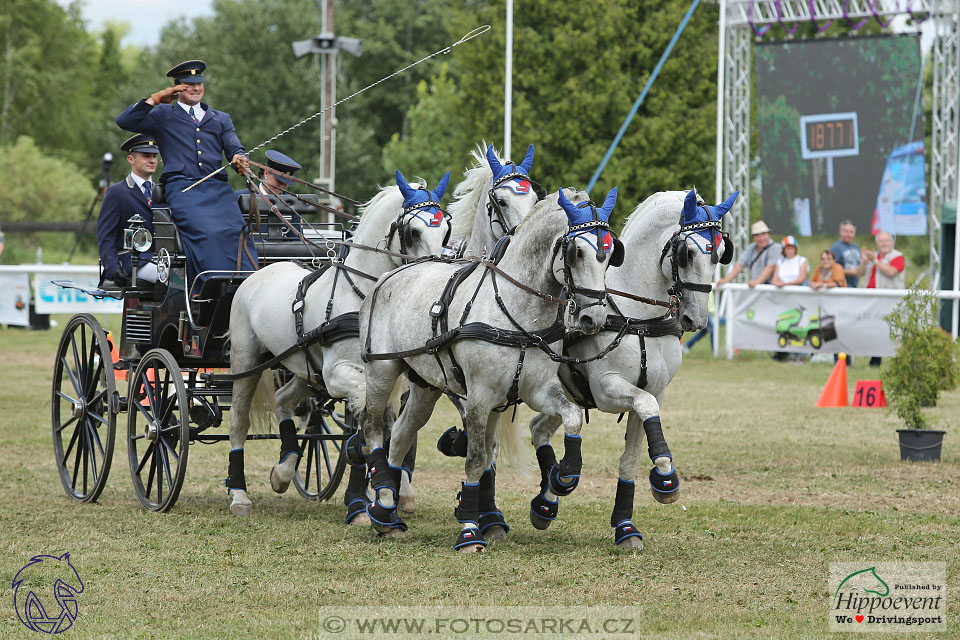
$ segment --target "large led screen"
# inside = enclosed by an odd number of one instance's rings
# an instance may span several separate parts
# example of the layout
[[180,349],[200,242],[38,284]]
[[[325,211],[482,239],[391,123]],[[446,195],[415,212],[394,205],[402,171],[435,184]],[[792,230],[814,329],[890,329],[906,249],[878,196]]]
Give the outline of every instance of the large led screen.
[[776,234],[835,234],[840,221],[852,218],[861,233],[884,230],[897,235],[926,234],[926,181],[924,175],[924,125],[922,104],[917,104],[917,85],[921,70],[920,44],[917,36],[887,36],[812,40],[763,44],[755,46],[756,114],[756,138],[758,145],[764,219]]

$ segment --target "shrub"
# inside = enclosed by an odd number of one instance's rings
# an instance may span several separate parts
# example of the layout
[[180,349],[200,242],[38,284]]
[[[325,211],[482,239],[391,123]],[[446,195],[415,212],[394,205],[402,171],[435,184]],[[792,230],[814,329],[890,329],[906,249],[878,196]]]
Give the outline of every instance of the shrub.
[[881,377],[890,408],[905,424],[906,428],[918,429],[928,428],[928,421],[922,412],[922,407],[935,405],[940,391],[955,387],[958,380],[958,344],[937,325],[938,298],[931,290],[912,289],[885,319],[890,329],[892,338],[897,344],[897,356],[887,360],[881,373]]

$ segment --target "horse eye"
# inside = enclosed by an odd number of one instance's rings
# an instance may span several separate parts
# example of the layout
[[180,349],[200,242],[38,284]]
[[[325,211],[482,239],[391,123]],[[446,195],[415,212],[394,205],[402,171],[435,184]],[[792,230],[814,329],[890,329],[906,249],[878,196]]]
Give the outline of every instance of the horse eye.
[[696,257],[696,255],[693,249],[689,249],[687,250],[688,254],[687,256],[688,260],[689,261],[687,262],[692,264]]
[[499,198],[497,200],[498,205],[502,207],[503,207],[507,206],[507,202],[505,199]]

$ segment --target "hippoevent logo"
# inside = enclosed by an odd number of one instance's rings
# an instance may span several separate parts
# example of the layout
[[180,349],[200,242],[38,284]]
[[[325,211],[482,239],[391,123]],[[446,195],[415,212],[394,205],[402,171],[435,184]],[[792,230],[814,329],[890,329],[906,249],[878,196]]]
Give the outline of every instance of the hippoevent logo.
[[835,563],[830,565],[830,588],[831,598],[829,627],[831,631],[846,632],[895,632],[944,631],[946,607],[946,569],[944,563],[889,562],[885,563]]
[[77,596],[83,592],[84,585],[71,561],[69,552],[60,556],[40,555],[32,557],[28,563],[20,569],[14,578],[11,587],[14,592],[14,604],[17,615],[22,624],[32,631],[48,634],[60,634],[72,626],[78,615]]

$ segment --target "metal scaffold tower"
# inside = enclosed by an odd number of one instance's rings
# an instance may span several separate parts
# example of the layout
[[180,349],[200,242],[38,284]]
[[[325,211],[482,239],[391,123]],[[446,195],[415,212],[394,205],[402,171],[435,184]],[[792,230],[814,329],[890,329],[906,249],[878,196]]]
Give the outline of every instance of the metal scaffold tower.
[[960,0],[720,0],[720,60],[718,68],[718,116],[717,198],[738,189],[742,194],[734,208],[725,218],[737,252],[744,250],[749,243],[750,197],[750,114],[751,52],[752,40],[778,24],[789,35],[803,22],[813,22],[822,31],[835,21],[845,21],[855,29],[873,19],[885,27],[896,16],[911,15],[918,19],[930,19],[936,26],[932,54],[933,71],[932,140],[930,152],[930,183],[928,203],[928,228],[930,247],[929,277],[932,288],[939,288],[941,235],[941,204],[957,201],[960,121]]

